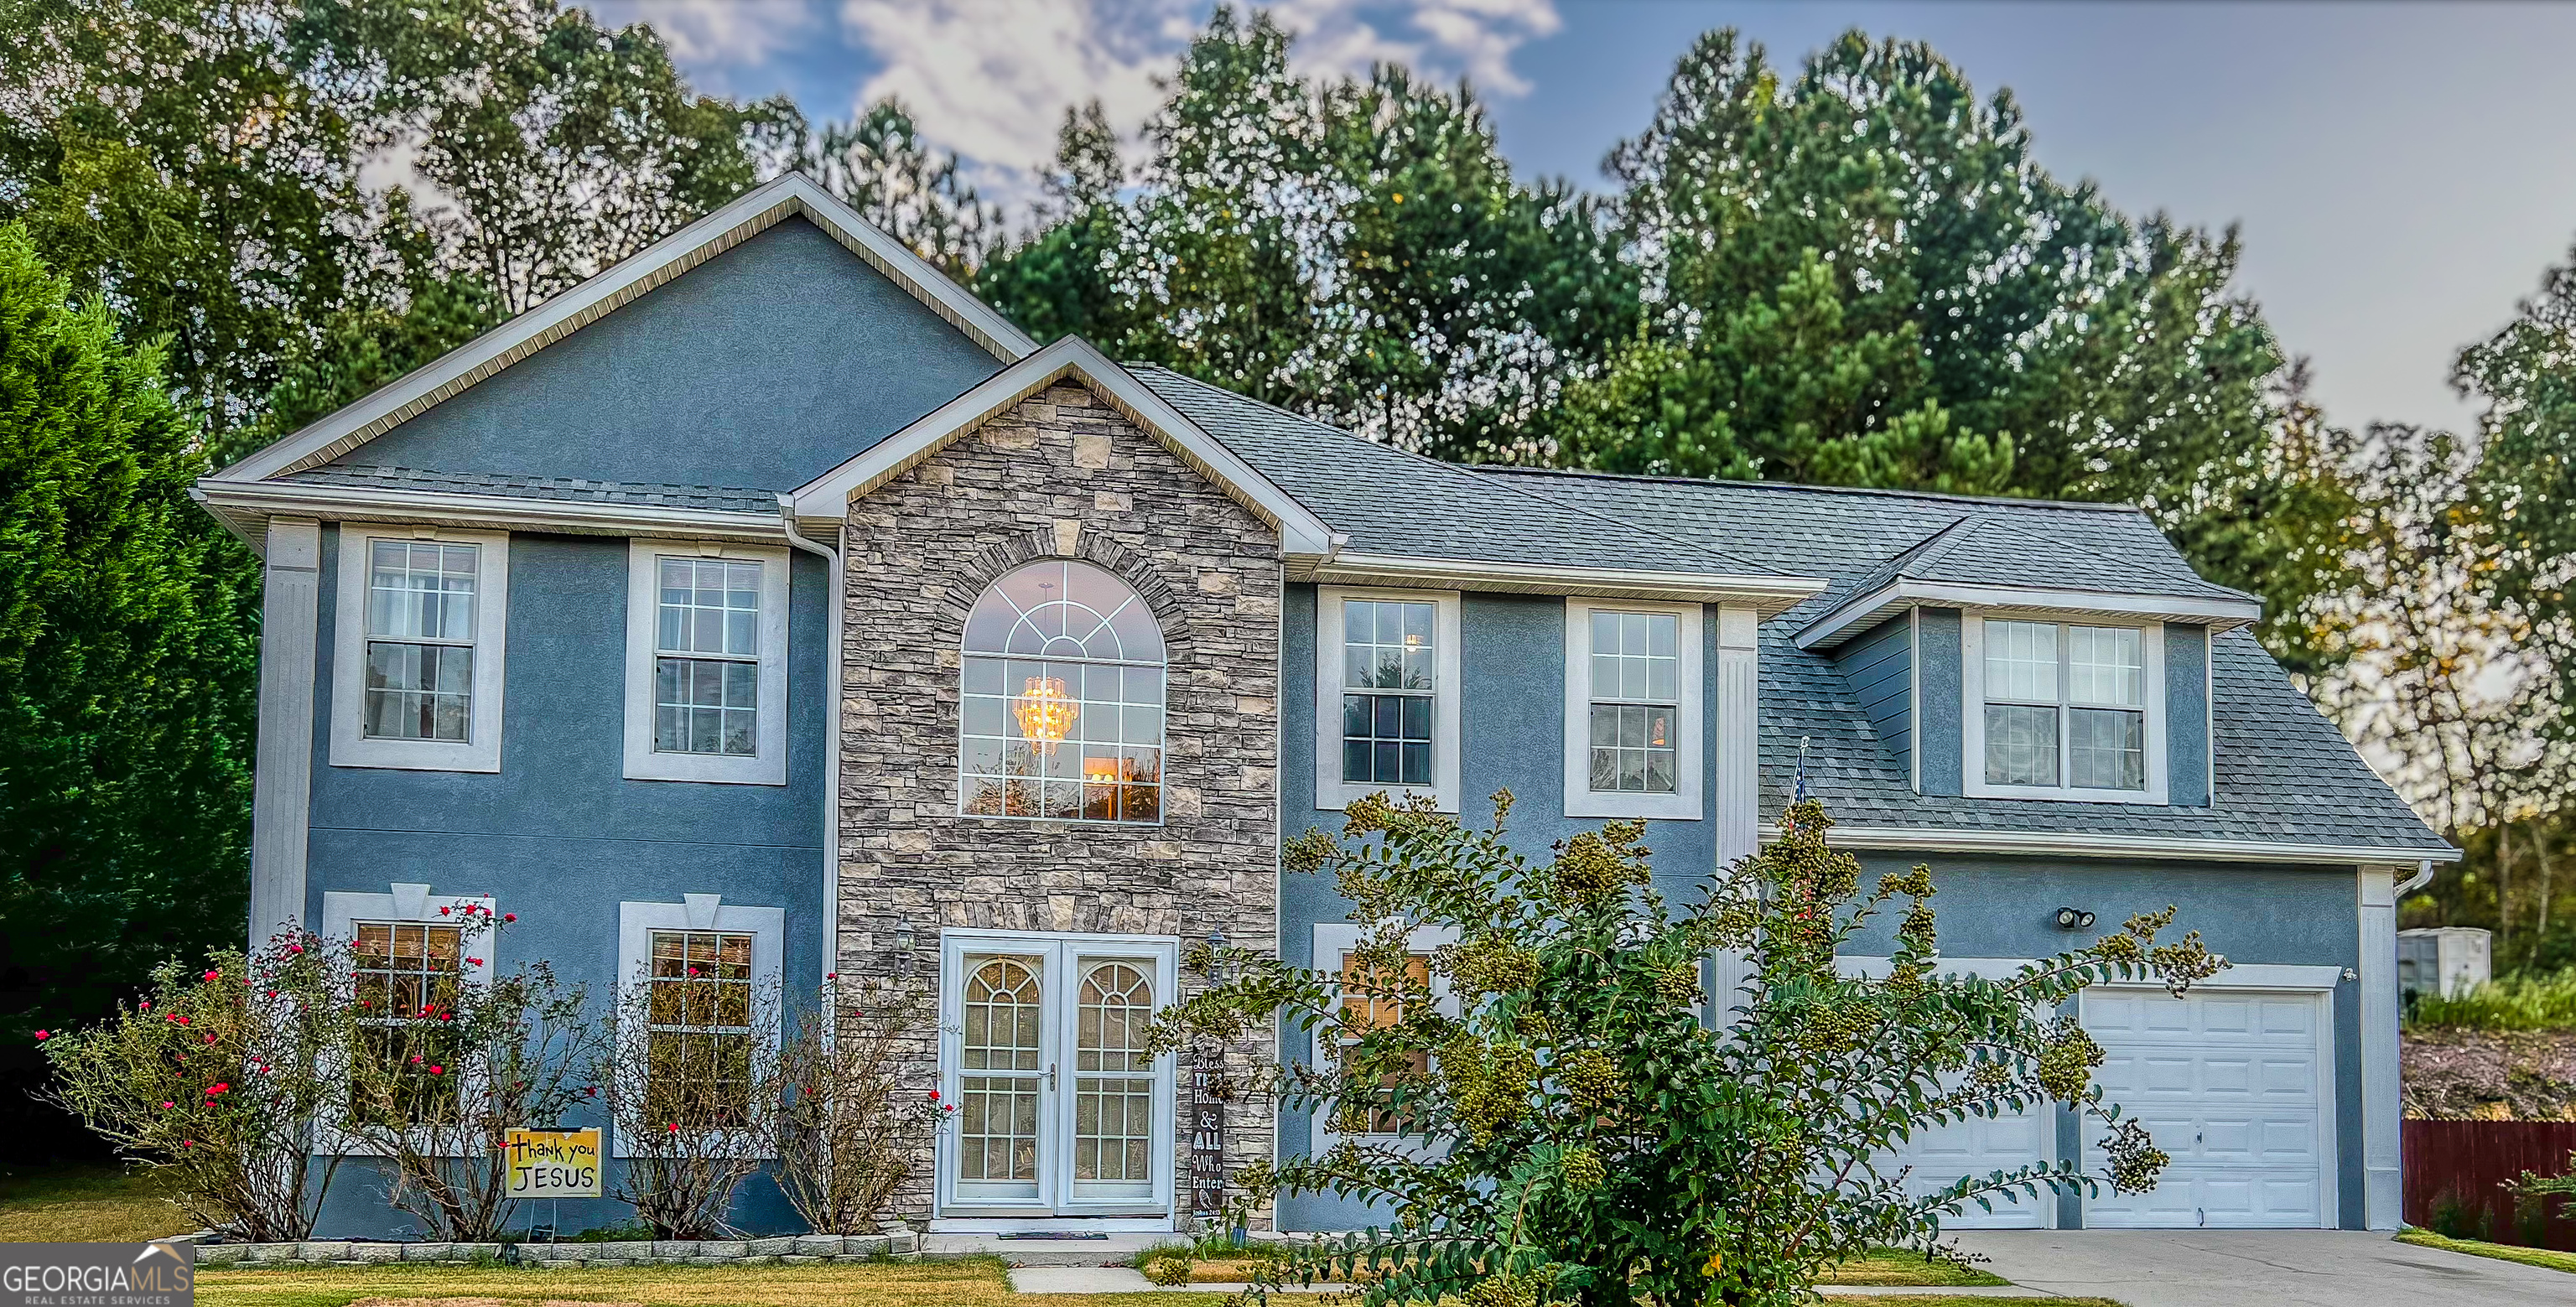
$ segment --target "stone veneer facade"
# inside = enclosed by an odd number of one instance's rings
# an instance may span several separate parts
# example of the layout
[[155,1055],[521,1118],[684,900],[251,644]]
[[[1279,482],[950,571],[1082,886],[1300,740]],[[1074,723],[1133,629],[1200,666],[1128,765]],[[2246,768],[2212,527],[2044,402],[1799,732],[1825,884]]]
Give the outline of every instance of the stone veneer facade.
[[[1084,387],[1066,381],[1035,395],[852,503],[846,531],[837,964],[844,981],[897,976],[935,984],[941,927],[1178,936],[1184,950],[1218,931],[1232,944],[1273,953],[1278,940],[1280,626],[1283,577],[1276,531]],[[961,817],[958,794],[961,633],[969,607],[991,582],[1023,562],[1050,555],[1087,559],[1128,581],[1154,610],[1167,644],[1164,822],[1160,826]],[[1226,1106],[1229,1169],[1272,1156],[1272,1105],[1240,1096]],[[932,1204],[933,1144],[925,1132],[899,1210],[912,1217]],[[1228,1079],[1245,1086],[1275,1060],[1267,1035],[1227,1051]],[[1175,1206],[1188,1213],[1189,1138],[1175,1130]],[[924,1088],[936,1083],[934,1035],[923,1032],[914,1077]],[[898,963],[891,941],[907,925],[916,933],[915,955]],[[1184,1054],[1175,1112],[1188,1119],[1190,1069]],[[1205,985],[1184,962],[1175,997]]]

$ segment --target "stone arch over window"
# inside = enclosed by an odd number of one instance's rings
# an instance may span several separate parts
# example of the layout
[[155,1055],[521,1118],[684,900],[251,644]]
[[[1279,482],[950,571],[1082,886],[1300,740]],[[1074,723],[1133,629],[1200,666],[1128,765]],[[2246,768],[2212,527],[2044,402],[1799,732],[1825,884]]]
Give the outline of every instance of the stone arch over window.
[[961,644],[960,809],[966,815],[1040,820],[1157,823],[1161,820],[1167,647],[1161,624],[1142,593],[1108,569],[1084,559],[1051,557],[1019,564],[987,586],[966,613]]

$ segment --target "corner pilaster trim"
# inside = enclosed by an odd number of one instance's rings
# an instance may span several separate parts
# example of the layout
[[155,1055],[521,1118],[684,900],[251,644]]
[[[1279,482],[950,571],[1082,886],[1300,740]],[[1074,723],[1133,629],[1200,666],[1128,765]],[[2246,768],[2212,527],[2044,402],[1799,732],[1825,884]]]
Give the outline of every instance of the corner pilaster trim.
[[321,524],[312,518],[271,518],[266,536],[253,813],[251,889],[246,943],[255,948],[274,933],[304,924],[316,703]]
[[1750,607],[1721,606],[1717,614],[1716,725],[1717,749],[1713,787],[1717,819],[1717,857],[1720,869],[1757,852],[1760,845],[1759,788],[1758,616]]
[[2402,1220],[2403,1179],[2400,1126],[2402,1084],[2399,1049],[2400,1004],[2396,976],[2397,923],[2395,886],[2399,868],[2386,865],[2361,865],[2357,873],[2359,1007],[2364,1228],[2394,1231]]

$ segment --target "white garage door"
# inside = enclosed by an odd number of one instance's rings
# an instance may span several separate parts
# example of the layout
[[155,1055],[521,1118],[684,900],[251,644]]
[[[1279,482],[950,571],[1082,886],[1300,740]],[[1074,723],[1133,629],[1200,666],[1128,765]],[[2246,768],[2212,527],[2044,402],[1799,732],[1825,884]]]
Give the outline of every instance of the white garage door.
[[[1965,1175],[1986,1176],[2000,1170],[2015,1170],[2046,1161],[2053,1153],[2054,1108],[2044,1105],[2033,1112],[1988,1119],[1974,1117],[1918,1134],[1898,1156],[1900,1165],[1911,1165],[1905,1181],[1908,1192],[1920,1195],[1939,1190]],[[1996,1197],[1991,1213],[1969,1200],[1959,1216],[1942,1218],[1946,1229],[2047,1228],[2056,1202],[2055,1191],[2043,1187],[2035,1200],[2014,1194],[2009,1201]]]
[[[2097,1080],[2108,1098],[2139,1119],[2172,1160],[2156,1190],[2140,1195],[2099,1194],[2084,1205],[2085,1226],[2097,1228],[2315,1228],[2326,1224],[2330,1118],[2323,1111],[2329,1064],[2326,996],[2317,993],[2197,990],[2177,999],[2158,989],[2089,990],[2083,997],[2083,1024],[2106,1052]],[[2087,1120],[2085,1170],[2100,1175],[2106,1163],[2098,1148],[2100,1125]]]

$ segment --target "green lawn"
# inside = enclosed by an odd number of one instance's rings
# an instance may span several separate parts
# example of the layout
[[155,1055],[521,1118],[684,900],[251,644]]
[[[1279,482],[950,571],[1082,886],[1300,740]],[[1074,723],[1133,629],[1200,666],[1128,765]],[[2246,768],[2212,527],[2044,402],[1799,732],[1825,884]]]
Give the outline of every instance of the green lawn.
[[2409,1229],[2396,1236],[2400,1242],[2508,1261],[2576,1274],[2576,1253],[2565,1252],[2450,1238],[2423,1229]]
[[137,1242],[195,1230],[197,1224],[163,1198],[158,1185],[114,1164],[92,1164],[0,1169],[0,1242],[39,1241]]
[[1816,1282],[1825,1285],[1880,1286],[1917,1285],[1939,1287],[1964,1286],[2003,1286],[2011,1282],[1988,1272],[1944,1262],[1927,1261],[1919,1252],[1897,1248],[1878,1248],[1865,1257],[1828,1270]]

